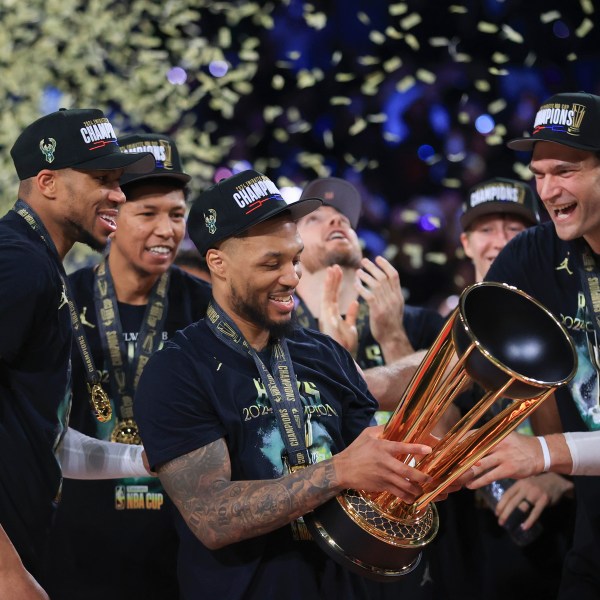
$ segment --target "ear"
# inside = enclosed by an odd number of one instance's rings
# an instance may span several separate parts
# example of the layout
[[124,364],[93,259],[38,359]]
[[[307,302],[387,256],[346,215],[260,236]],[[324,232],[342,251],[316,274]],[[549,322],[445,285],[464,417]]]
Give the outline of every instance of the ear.
[[217,249],[212,248],[207,251],[205,259],[212,276],[220,277],[221,279],[225,277],[227,260],[222,251]]
[[468,258],[473,258],[470,246],[469,238],[467,233],[463,231],[460,235],[460,240],[464,250],[465,254]]
[[49,199],[53,199],[57,198],[58,178],[57,172],[49,169],[44,169],[37,174],[34,178],[35,183],[42,194]]

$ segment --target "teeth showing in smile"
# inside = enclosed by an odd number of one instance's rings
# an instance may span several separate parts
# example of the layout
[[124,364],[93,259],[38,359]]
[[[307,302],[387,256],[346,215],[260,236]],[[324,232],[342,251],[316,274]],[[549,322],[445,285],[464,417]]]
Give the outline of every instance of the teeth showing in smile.
[[554,213],[557,218],[565,218],[573,211],[576,206],[576,202],[559,208],[554,208]]
[[346,239],[344,235],[343,234],[338,232],[333,232],[328,238],[329,240],[340,239]]
[[284,297],[276,296],[269,296],[270,299],[277,302],[288,303],[292,301],[292,297],[293,296],[289,295]]
[[109,224],[112,228],[116,228],[116,223],[114,218],[108,215],[104,214],[99,214],[100,218]]
[[169,254],[171,251],[171,249],[167,247],[161,246],[154,246],[147,249],[150,252],[163,255]]

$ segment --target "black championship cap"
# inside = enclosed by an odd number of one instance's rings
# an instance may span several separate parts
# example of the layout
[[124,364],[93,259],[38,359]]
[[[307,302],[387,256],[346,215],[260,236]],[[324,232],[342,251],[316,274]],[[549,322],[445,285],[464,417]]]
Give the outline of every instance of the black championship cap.
[[121,153],[113,127],[100,109],[62,109],[38,119],[27,127],[18,138],[10,151],[19,179],[23,180],[34,176],[44,169],[57,170],[67,168],[82,170],[108,170],[124,168],[126,172],[145,173],[150,172],[154,165],[154,159],[151,154],[135,155]]
[[153,154],[155,161],[154,170],[149,173],[143,174],[125,173],[120,181],[122,186],[135,181],[151,179],[171,179],[179,181],[184,184],[190,181],[191,176],[183,172],[183,168],[177,147],[173,140],[168,136],[160,134],[143,133],[141,134],[132,134],[119,137],[118,142],[122,152],[127,153],[137,153],[148,152]]
[[292,219],[297,220],[322,205],[322,200],[315,198],[305,198],[288,204],[281,195],[274,183],[264,175],[254,170],[247,170],[220,181],[200,194],[192,204],[187,221],[188,235],[203,256],[220,241],[241,233],[255,225],[272,218],[286,211],[290,213]]
[[545,101],[539,109],[536,115],[531,136],[510,140],[507,145],[514,150],[532,150],[536,141],[548,141],[594,152],[600,149],[600,97],[595,95],[582,92],[577,93],[562,93],[554,95]]
[[353,229],[356,229],[360,217],[362,204],[360,195],[357,189],[348,181],[334,177],[315,179],[308,183],[301,194],[300,199],[309,198],[309,197],[322,199],[324,205],[328,205],[333,207],[349,219]]
[[483,182],[471,188],[463,205],[463,212],[460,218],[460,222],[463,230],[467,230],[475,219],[485,215],[499,213],[510,214],[520,217],[530,225],[534,225],[540,223],[538,202],[530,186],[523,182],[506,178],[495,178]]

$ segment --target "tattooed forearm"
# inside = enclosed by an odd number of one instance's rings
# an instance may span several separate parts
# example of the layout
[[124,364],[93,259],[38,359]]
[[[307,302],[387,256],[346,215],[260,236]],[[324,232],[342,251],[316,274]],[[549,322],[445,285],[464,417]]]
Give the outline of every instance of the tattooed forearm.
[[158,471],[162,483],[193,533],[209,548],[216,549],[235,542],[267,533],[287,524],[333,497],[342,490],[337,482],[333,463],[330,459],[276,480],[246,481],[230,481],[231,470],[227,448],[223,439],[213,443],[161,466]]

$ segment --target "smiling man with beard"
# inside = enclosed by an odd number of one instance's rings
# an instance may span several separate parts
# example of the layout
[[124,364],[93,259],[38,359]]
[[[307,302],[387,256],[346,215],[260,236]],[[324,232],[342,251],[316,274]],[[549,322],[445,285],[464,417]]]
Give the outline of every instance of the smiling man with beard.
[[[209,284],[188,274],[172,264],[184,235],[189,176],[185,173],[175,141],[163,134],[143,133],[119,137],[120,148],[131,156],[149,150],[157,160],[154,170],[146,174],[125,174],[120,181],[126,200],[117,217],[117,231],[112,234],[108,256],[102,259],[99,266],[81,269],[70,275],[70,281],[96,367],[102,372],[103,382],[112,402],[112,419],[99,424],[89,412],[84,364],[74,351],[74,392],[70,426],[85,434],[110,443],[140,444],[140,440],[131,405],[137,379],[150,355],[177,331],[203,317],[211,295]],[[123,600],[138,596],[148,600],[178,598],[176,570],[177,536],[173,526],[170,504],[157,477],[84,481],[66,480],[46,560],[44,582],[51,597],[69,600],[109,598]],[[106,570],[101,578],[96,577],[97,567],[101,562]],[[115,545],[115,536],[120,536],[120,542]]]
[[[74,322],[69,304],[70,297],[62,261],[75,242],[82,241],[96,248],[104,248],[109,234],[114,233],[117,210],[126,199],[118,184],[123,172],[147,172],[154,166],[152,155],[126,155],[121,153],[112,126],[101,110],[94,109],[61,110],[38,119],[24,130],[10,151],[20,180],[19,199],[11,211],[0,220],[0,457],[0,522],[28,570],[37,578],[43,549],[56,503],[61,495],[62,465],[57,457],[69,437],[67,426],[71,395],[71,350]],[[4,578],[0,582],[0,597],[12,597],[12,590],[3,590]]]
[[370,427],[376,404],[349,353],[327,336],[311,330],[293,327],[294,293],[300,277],[303,246],[295,221],[322,205],[317,198],[287,204],[271,180],[260,173],[250,170],[226,178],[202,193],[193,204],[188,221],[189,235],[205,258],[212,274],[213,296],[205,318],[179,332],[152,356],[141,377],[133,407],[149,460],[179,512],[176,523],[180,539],[178,571],[183,599],[192,600],[201,597],[253,600],[284,597],[292,600],[344,598],[348,600],[369,598],[362,578],[343,568],[319,550],[307,532],[302,516],[346,489],[387,490],[408,502],[417,494],[428,477],[395,459],[402,453],[429,453],[430,447],[380,439],[381,427]]

